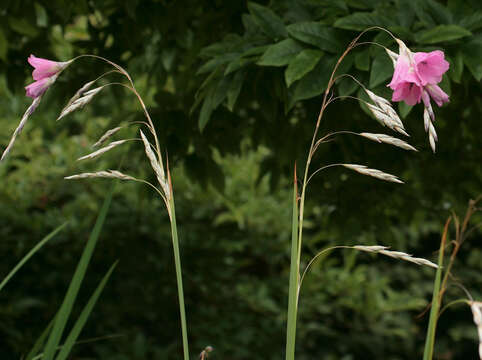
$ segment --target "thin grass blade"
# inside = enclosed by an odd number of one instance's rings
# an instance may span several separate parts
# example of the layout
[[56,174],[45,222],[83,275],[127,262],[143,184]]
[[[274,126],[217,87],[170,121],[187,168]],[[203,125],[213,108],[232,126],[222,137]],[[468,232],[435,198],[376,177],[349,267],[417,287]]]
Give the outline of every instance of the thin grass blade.
[[105,200],[102,208],[99,214],[95,225],[91,233],[78,264],[71,282],[63,302],[56,317],[54,325],[44,350],[44,360],[52,360],[59,345],[62,335],[71,312],[76,298],[94,250],[109,208],[115,184],[113,184]]
[[49,323],[40,336],[36,341],[30,352],[26,356],[25,360],[32,360],[35,356],[39,354],[40,350],[44,344],[46,339],[50,332],[54,323],[55,319],[55,316]]
[[67,222],[58,227],[53,231],[41,240],[35,247],[31,249],[9,273],[0,284],[0,291],[23,265],[39,250],[51,239],[67,225]]
[[116,261],[110,268],[106,274],[101,281],[81,313],[68,336],[63,346],[56,359],[57,360],[65,360],[69,355],[73,346],[75,345],[77,339],[92,311],[99,297],[111,275],[113,271],[117,265],[118,261]]

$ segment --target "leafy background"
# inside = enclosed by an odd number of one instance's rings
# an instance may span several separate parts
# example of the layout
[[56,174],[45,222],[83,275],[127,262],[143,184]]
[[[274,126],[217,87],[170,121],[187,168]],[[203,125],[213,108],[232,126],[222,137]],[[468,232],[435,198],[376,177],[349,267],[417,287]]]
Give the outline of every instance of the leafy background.
[[[439,141],[436,156],[431,153],[423,126],[421,106],[399,108],[410,136],[409,142],[421,150],[414,154],[345,136],[320,148],[314,165],[338,162],[363,163],[401,176],[407,183],[399,187],[340,170],[327,171],[312,181],[308,195],[304,264],[320,249],[333,244],[378,243],[431,259],[436,257],[442,225],[452,210],[461,216],[469,199],[479,196],[482,184],[481,151],[482,8],[479,1],[282,0],[269,2],[221,1],[101,1],[4,1],[0,6],[0,69],[1,143],[5,145],[28,103],[22,88],[32,80],[27,55],[63,60],[87,53],[102,55],[128,68],[147,102],[170,158],[176,195],[191,347],[197,354],[207,345],[214,346],[213,359],[278,359],[283,355],[288,287],[291,177],[295,160],[302,167],[329,74],[337,57],[358,32],[371,26],[385,26],[415,51],[444,50],[451,67],[441,86],[450,94],[451,103],[435,110]],[[66,182],[62,176],[95,169],[117,168],[122,157],[122,171],[152,178],[141,148],[133,145],[87,165],[75,162],[105,130],[122,121],[143,119],[133,98],[114,86],[81,112],[55,123],[60,108],[80,86],[108,69],[102,64],[85,58],[64,72],[23,131],[7,164],[0,167],[0,224],[1,274],[6,274],[33,245],[51,230],[68,219],[70,225],[23,269],[0,295],[0,358],[15,359],[26,353],[58,308],[107,189],[109,181]],[[128,183],[118,186],[103,233],[81,294],[84,303],[111,262],[121,259],[81,337],[85,339],[118,336],[77,345],[75,359],[176,359],[180,357],[180,333],[168,222],[163,205],[148,189]],[[334,253],[311,272],[302,290],[297,350],[298,359],[420,359],[427,320],[426,308],[432,291],[433,271],[388,259],[348,251]],[[435,354],[438,359],[476,359],[477,333],[468,307],[450,308],[440,319]],[[361,46],[345,59],[341,71],[353,75],[376,93],[390,97],[386,84],[393,68],[389,60],[377,46]],[[381,126],[353,99],[331,104],[320,129],[383,132]],[[453,273],[475,298],[481,299],[481,234],[478,230],[464,243]],[[335,90],[341,95],[357,95],[360,89],[348,80],[341,80]],[[389,36],[375,31],[365,35],[366,41],[375,41],[396,50]],[[449,300],[464,296],[455,286],[448,293]]]

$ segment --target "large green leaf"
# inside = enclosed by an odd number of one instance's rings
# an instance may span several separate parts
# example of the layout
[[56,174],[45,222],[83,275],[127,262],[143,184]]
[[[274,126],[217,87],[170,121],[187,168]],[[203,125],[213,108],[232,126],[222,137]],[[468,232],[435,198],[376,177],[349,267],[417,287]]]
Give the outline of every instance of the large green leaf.
[[296,102],[300,100],[311,98],[321,94],[325,90],[335,63],[335,57],[331,57],[323,61],[318,62],[314,69],[302,78],[295,86],[293,94],[290,100],[290,107]]
[[348,45],[347,37],[341,35],[337,30],[317,22],[300,22],[292,24],[287,27],[289,35],[300,41],[316,46],[321,49],[328,52],[339,53]]
[[307,49],[300,52],[289,64],[285,72],[285,80],[288,88],[293,82],[300,79],[314,68],[319,61],[323,55],[322,51],[311,49]]
[[381,53],[374,59],[371,70],[370,75],[369,85],[372,89],[381,84],[392,76],[394,70],[393,63],[385,53]]
[[290,63],[290,62],[298,53],[305,48],[298,42],[292,39],[286,39],[270,46],[265,52],[260,59],[257,64],[263,66],[284,66]]
[[427,30],[420,32],[415,35],[415,40],[422,44],[432,44],[454,40],[469,36],[472,34],[470,31],[456,25],[440,25]]
[[476,80],[479,81],[482,79],[482,35],[479,35],[462,46],[463,60],[466,65]]
[[259,4],[252,2],[248,2],[248,8],[250,12],[253,16],[254,21],[259,25],[263,32],[270,37],[276,40],[288,37],[287,36],[287,32],[284,24],[281,18],[270,9],[266,7]]
[[363,12],[358,12],[339,19],[335,21],[334,26],[343,29],[361,31],[371,26],[376,26],[387,27],[391,25],[394,25],[393,21],[389,18],[380,14]]
[[245,78],[246,72],[244,71],[238,71],[234,76],[232,81],[230,83],[229,90],[228,88],[227,95],[227,106],[230,111],[233,111],[234,106],[240,93]]

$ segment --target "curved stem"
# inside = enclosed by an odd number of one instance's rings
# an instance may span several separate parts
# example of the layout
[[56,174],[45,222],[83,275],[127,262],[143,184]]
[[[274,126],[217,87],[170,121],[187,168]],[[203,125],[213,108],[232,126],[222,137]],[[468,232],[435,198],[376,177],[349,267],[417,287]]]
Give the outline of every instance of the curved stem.
[[311,178],[319,172],[328,168],[338,166],[343,166],[343,164],[339,163],[335,164],[332,164],[324,166],[318,169],[314,172],[312,173],[308,179],[307,184],[311,179]]

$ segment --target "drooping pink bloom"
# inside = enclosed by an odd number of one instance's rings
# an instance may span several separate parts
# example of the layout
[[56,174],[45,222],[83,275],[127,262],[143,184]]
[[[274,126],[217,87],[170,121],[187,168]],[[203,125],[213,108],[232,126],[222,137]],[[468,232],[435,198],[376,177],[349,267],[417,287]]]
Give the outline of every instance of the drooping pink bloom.
[[445,60],[443,51],[438,50],[427,53],[423,52],[412,53],[401,40],[397,39],[399,46],[399,53],[397,58],[391,52],[387,52],[394,63],[394,73],[391,82],[387,85],[393,90],[392,101],[405,101],[406,104],[412,106],[423,101],[425,107],[424,116],[425,128],[429,133],[429,138],[432,149],[435,153],[435,141],[438,139],[432,122],[436,120],[430,102],[430,97],[440,107],[444,103],[449,101],[449,96],[437,85],[442,79],[443,74],[449,69],[449,63]]
[[43,78],[25,87],[26,91],[26,96],[30,97],[34,99],[39,97],[43,95],[48,88],[54,83],[58,75],[54,75],[54,76]]
[[443,74],[449,69],[449,64],[444,58],[444,54],[441,50],[438,50],[427,53],[423,52],[419,52],[415,53],[413,57],[415,62],[416,72],[421,81],[421,85],[432,84],[436,84],[441,82]]
[[60,72],[68,66],[72,61],[62,62],[58,62],[36,57],[31,54],[27,61],[35,68],[32,75],[34,80],[40,80],[45,78],[50,77]]

